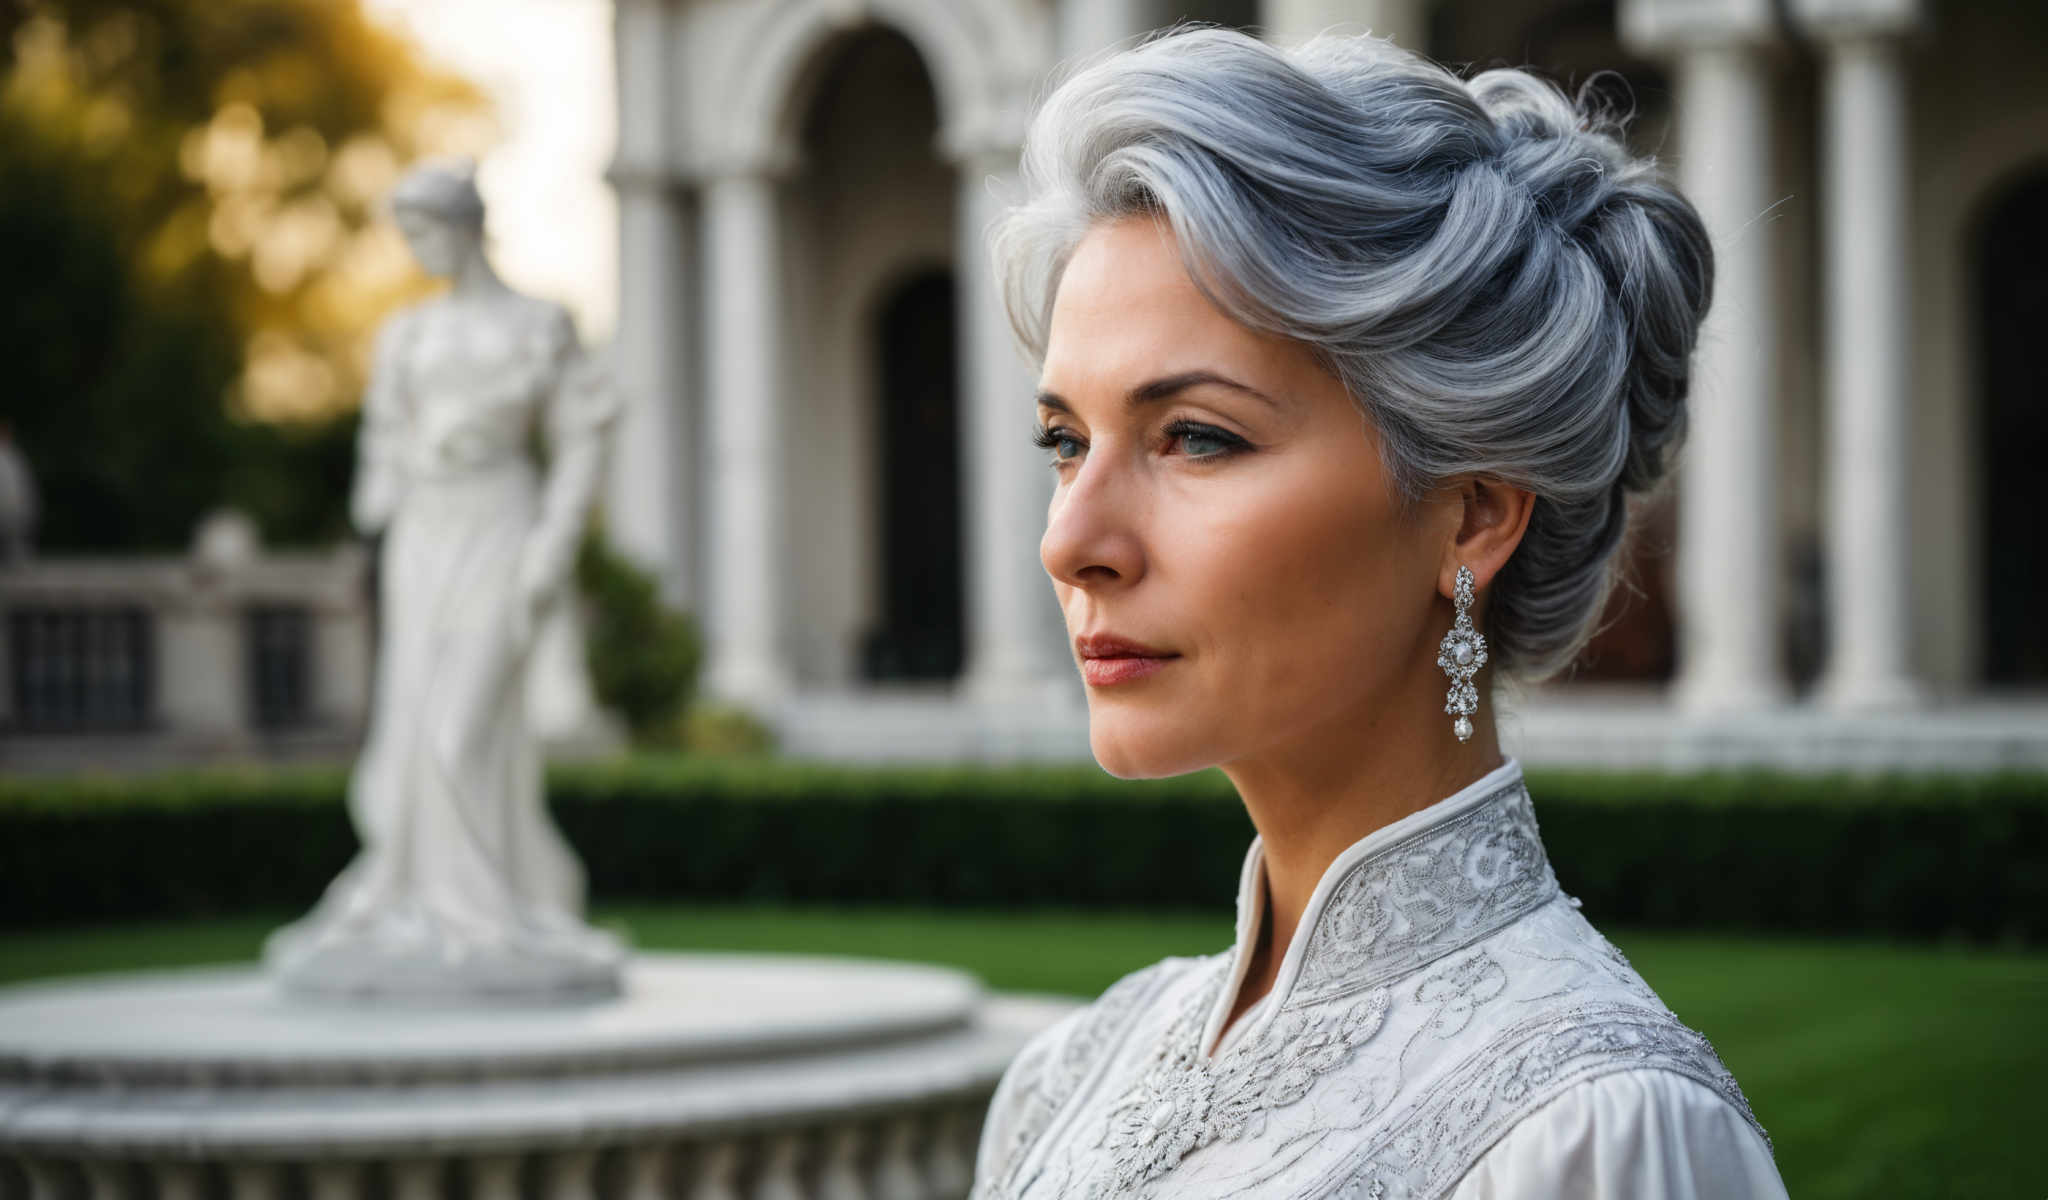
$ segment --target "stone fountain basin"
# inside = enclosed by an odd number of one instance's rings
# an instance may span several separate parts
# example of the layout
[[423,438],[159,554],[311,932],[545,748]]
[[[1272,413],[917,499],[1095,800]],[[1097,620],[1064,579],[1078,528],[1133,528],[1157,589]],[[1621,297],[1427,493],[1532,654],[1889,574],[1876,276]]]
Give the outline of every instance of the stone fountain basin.
[[715,954],[641,954],[630,960],[619,998],[572,1004],[484,1007],[355,1007],[284,996],[251,966],[233,966],[76,977],[0,988],[0,1083],[252,1086],[299,1083],[400,1084],[648,1070],[725,1060],[771,1058],[907,1040],[967,1027],[984,996],[977,979],[961,971],[926,965],[822,956]]
[[663,954],[634,957],[620,998],[571,1006],[482,1009],[352,1009],[285,998],[252,966],[90,976],[0,988],[0,1152],[75,1159],[266,1161],[449,1155],[713,1139],[769,1129],[836,1128],[908,1114],[978,1110],[1011,1058],[1031,1035],[1073,1007],[1070,1001],[988,995],[971,975],[940,967],[820,956]]

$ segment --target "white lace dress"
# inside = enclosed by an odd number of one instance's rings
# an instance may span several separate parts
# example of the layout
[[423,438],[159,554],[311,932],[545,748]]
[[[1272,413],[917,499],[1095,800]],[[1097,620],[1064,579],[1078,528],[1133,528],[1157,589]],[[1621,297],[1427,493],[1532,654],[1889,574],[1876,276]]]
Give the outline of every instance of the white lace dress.
[[1471,786],[1354,844],[1331,865],[1314,892],[1272,990],[1218,1040],[1263,920],[1263,854],[1254,841],[1241,879],[1237,944],[1214,957],[1169,959],[1134,974],[1032,1041],[1003,1077],[984,1128],[974,1194],[980,1200],[1165,1196],[1496,1200],[1508,1197],[1783,1198],[1768,1139],[1707,1040],[1681,1023],[1560,890],[1545,855],[1519,763],[1512,759]]

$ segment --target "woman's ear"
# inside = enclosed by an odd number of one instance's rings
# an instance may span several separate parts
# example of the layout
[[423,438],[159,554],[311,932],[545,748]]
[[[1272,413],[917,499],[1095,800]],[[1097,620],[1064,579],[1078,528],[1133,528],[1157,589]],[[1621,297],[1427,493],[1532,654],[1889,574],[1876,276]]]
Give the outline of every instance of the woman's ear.
[[1477,589],[1484,590],[1514,552],[1524,534],[1533,511],[1534,493],[1490,478],[1474,477],[1458,482],[1453,506],[1460,511],[1460,524],[1448,545],[1439,572],[1439,590],[1447,598],[1454,594],[1457,571],[1460,565],[1471,568]]

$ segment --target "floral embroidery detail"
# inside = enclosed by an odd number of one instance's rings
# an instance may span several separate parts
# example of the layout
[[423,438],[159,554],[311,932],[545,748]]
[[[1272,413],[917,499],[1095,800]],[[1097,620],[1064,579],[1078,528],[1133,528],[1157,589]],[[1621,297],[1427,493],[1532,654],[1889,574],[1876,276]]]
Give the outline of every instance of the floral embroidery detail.
[[1386,1200],[1389,1194],[1386,1180],[1376,1170],[1371,1173],[1348,1181],[1339,1192],[1334,1195],[1333,1200]]
[[1298,980],[1235,1045],[1210,1059],[1200,1041],[1229,983],[1231,957],[1173,961],[1125,980],[1057,1035],[1035,1042],[1000,1123],[992,1123],[991,1179],[977,1181],[978,1200],[1104,1200],[1189,1194],[1361,1200],[1440,1200],[1505,1132],[1575,1084],[1620,1071],[1669,1070],[1712,1088],[1756,1126],[1739,1089],[1704,1038],[1678,1021],[1619,953],[1566,902],[1545,859],[1527,793],[1516,779],[1349,864],[1307,921]]
[[997,1166],[974,1194],[978,1200],[1003,1200],[1010,1195],[1009,1178],[1082,1083],[1087,1073],[1115,1042],[1132,1015],[1174,973],[1171,969],[1190,960],[1171,959],[1125,976],[1074,1018],[1073,1027],[1058,1042],[1038,1041],[1028,1045],[1012,1069],[1019,1073],[1013,1101],[1018,1114]]
[[1470,1022],[1476,1007],[1500,994],[1507,985],[1506,973],[1499,963],[1485,952],[1481,951],[1425,978],[1418,984],[1414,996],[1417,1002],[1435,1007],[1435,1011],[1425,1028],[1439,1038],[1448,1038],[1462,1031]]
[[1542,847],[1529,795],[1518,777],[1453,820],[1423,830],[1356,862],[1334,889],[1314,929],[1292,1002],[1301,1003],[1378,985],[1407,974],[1498,929],[1558,895],[1558,886]]
[[1191,1153],[1215,1141],[1236,1141],[1262,1133],[1269,1113],[1301,1101],[1321,1077],[1344,1062],[1383,1026],[1390,997],[1385,990],[1374,991],[1347,1005],[1281,1010],[1264,1029],[1214,1058],[1203,1055],[1199,1044],[1205,1016],[1215,1002],[1225,979],[1221,976],[1194,992],[1161,1041],[1150,1066],[1136,1085],[1110,1110],[1105,1145],[1111,1154],[1108,1177],[1096,1180],[1095,1194],[1124,1195],[1171,1170]]
[[1437,1081],[1385,1127],[1392,1132],[1371,1148],[1335,1194],[1342,1196],[1362,1181],[1402,1180],[1401,1194],[1438,1197],[1448,1192],[1478,1158],[1517,1121],[1570,1086],[1616,1071],[1651,1068],[1675,1072],[1717,1091],[1770,1144],[1737,1085],[1706,1039],[1667,1013],[1624,1004],[1602,1004],[1569,1009],[1510,1028]]

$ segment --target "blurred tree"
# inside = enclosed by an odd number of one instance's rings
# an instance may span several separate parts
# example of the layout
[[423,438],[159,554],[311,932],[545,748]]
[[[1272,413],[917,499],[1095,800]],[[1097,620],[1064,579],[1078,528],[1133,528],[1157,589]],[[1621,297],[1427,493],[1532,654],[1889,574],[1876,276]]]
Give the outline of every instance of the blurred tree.
[[493,135],[483,98],[469,83],[425,66],[406,42],[367,21],[353,0],[16,0],[0,6],[0,266],[9,282],[0,353],[12,376],[0,407],[38,475],[45,508],[38,541],[48,548],[130,549],[181,545],[205,508],[228,502],[253,513],[270,541],[305,542],[343,531],[354,414],[379,318],[425,285],[376,207],[405,162],[425,152],[481,152]]

